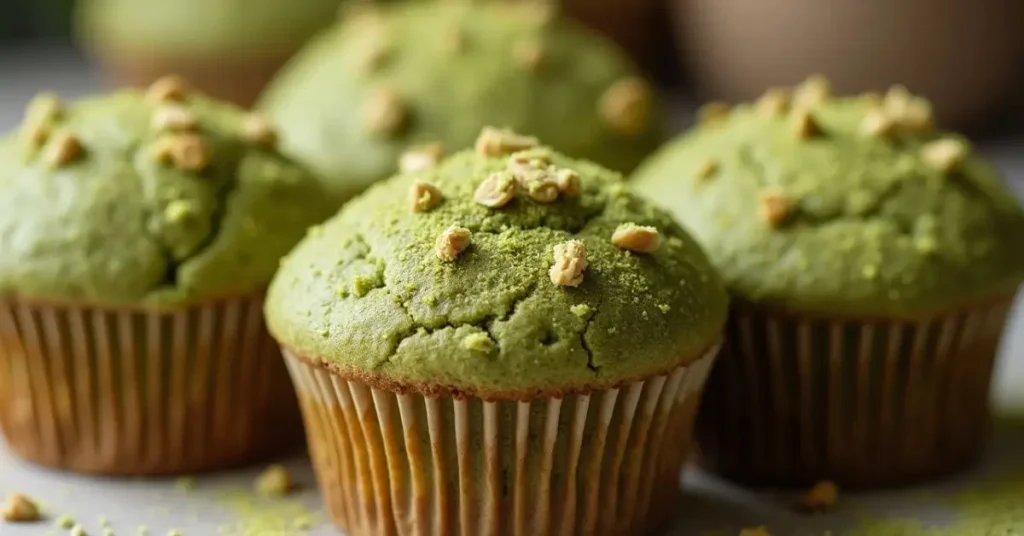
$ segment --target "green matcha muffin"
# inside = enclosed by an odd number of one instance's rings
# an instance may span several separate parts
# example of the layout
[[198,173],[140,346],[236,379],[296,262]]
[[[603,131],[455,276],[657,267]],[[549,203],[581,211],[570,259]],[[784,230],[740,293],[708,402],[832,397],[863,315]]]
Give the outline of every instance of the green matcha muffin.
[[462,151],[436,165],[381,182],[350,203],[291,252],[271,285],[265,310],[270,331],[282,346],[299,396],[320,488],[334,522],[353,536],[376,534],[593,534],[600,526],[615,534],[638,534],[661,523],[677,508],[676,489],[685,451],[674,447],[688,443],[701,388],[718,348],[727,310],[727,294],[699,247],[670,217],[627,190],[619,175],[587,162],[571,160],[512,131],[485,129],[474,150]]
[[398,154],[409,147],[434,142],[449,150],[469,146],[483,126],[493,125],[536,134],[558,150],[622,171],[630,171],[664,139],[651,89],[628,60],[613,44],[574,23],[556,18],[551,8],[538,1],[512,2],[485,0],[478,2],[407,2],[361,9],[315,39],[279,74],[259,103],[287,135],[284,149],[306,161],[325,179],[338,197],[346,199],[395,172]]
[[994,168],[974,153],[965,138],[934,128],[929,103],[898,86],[885,93],[833,99],[826,80],[815,76],[794,90],[772,89],[754,103],[729,109],[721,104],[704,108],[702,124],[665,148],[636,174],[637,188],[664,204],[702,242],[735,298],[722,359],[714,374],[697,431],[706,463],[729,478],[764,483],[808,483],[827,478],[847,486],[895,485],[959,468],[978,456],[988,421],[988,395],[993,362],[1010,303],[1024,275],[1024,250],[1017,245],[1024,230],[1024,214]]
[[276,133],[265,119],[189,91],[182,80],[168,77],[144,92],[128,90],[66,104],[46,93],[31,101],[19,131],[0,139],[0,325],[0,428],[16,454],[43,465],[90,473],[121,474],[179,473],[222,468],[271,454],[302,441],[301,421],[276,343],[267,335],[262,318],[262,296],[281,258],[312,225],[332,213],[317,179],[275,151]]
[[186,76],[200,89],[214,97],[249,106],[280,67],[315,33],[328,25],[335,19],[341,0],[85,0],[78,3],[76,22],[77,38],[113,81],[120,85],[147,85],[165,75],[175,73]]

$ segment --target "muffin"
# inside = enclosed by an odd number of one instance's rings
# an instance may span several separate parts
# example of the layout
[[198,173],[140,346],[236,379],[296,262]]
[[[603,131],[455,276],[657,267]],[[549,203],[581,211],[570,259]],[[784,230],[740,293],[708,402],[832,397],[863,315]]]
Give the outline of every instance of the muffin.
[[572,23],[555,18],[553,11],[539,2],[408,2],[364,8],[317,38],[281,72],[259,104],[279,125],[285,135],[285,149],[311,165],[342,200],[395,173],[399,156],[408,147],[425,146],[451,150],[471,145],[480,129],[489,124],[535,134],[566,154],[589,159],[620,171],[630,171],[664,139],[651,89],[625,56],[610,42]]
[[706,248],[735,299],[722,358],[709,381],[709,395],[697,429],[704,462],[725,476],[742,481],[771,484],[804,484],[828,478],[846,486],[896,485],[960,468],[978,456],[989,420],[987,403],[993,362],[1011,301],[1024,275],[1024,251],[1016,244],[1024,230],[1024,214],[994,168],[974,153],[965,138],[934,128],[929,103],[896,86],[885,94],[832,98],[825,78],[813,77],[792,91],[774,88],[754,103],[729,109],[719,104],[705,108],[701,126],[667,146],[636,174],[637,187],[666,205]]
[[224,99],[249,107],[269,80],[308,38],[334,20],[341,0],[300,0],[296,1],[260,0],[242,2],[235,0],[182,0],[149,2],[136,0],[88,0],[79,3],[76,21],[78,40],[117,85],[147,85],[170,73],[180,73],[187,77],[201,90],[216,98]]
[[291,252],[270,287],[265,311],[270,331],[281,344],[300,399],[315,471],[331,519],[349,534],[592,534],[600,526],[616,534],[637,534],[662,523],[677,509],[676,490],[687,443],[704,380],[716,354],[727,310],[726,292],[700,249],[668,215],[626,190],[619,175],[587,162],[571,160],[537,144],[537,139],[489,129],[482,134],[474,150],[463,151],[432,167],[381,182],[349,204]]
[[39,95],[29,105],[19,131],[0,140],[0,338],[0,428],[15,453],[28,460],[51,467],[102,474],[167,474],[216,469],[249,461],[301,442],[301,419],[277,346],[266,332],[262,319],[262,296],[281,258],[304,234],[307,228],[333,211],[316,179],[274,150],[275,133],[266,120],[189,91],[180,79],[168,78],[143,91],[128,90],[65,104],[53,95]]

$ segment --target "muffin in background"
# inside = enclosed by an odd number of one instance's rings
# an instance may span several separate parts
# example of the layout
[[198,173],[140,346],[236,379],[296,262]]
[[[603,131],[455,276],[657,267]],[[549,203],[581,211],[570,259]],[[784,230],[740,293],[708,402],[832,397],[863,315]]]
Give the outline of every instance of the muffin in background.
[[769,89],[757,102],[731,108],[716,103],[703,109],[701,125],[663,149],[635,175],[636,187],[669,208],[705,247],[735,298],[722,358],[713,372],[697,430],[705,464],[729,478],[763,484],[807,484],[828,478],[844,486],[896,485],[962,468],[980,454],[989,420],[988,397],[993,363],[1010,304],[1024,275],[1024,252],[1017,243],[1024,230],[1024,214],[994,168],[975,154],[965,138],[934,128],[929,103],[897,86],[885,93],[833,98],[826,79],[813,77],[795,89]]
[[165,1],[129,0],[83,0],[78,3],[76,26],[77,39],[116,85],[145,86],[170,73],[178,73],[185,76],[199,89],[215,98],[227,100],[245,107],[249,107],[278,69],[315,33],[333,22],[337,15],[342,0],[181,0]]
[[481,128],[490,124],[536,134],[556,149],[622,171],[631,170],[665,138],[651,88],[625,56],[612,43],[577,24],[557,17],[555,11],[541,2],[476,2],[408,2],[364,8],[313,40],[281,73],[258,104],[278,123],[286,135],[284,148],[310,164],[326,181],[337,197],[344,200],[397,171],[398,155],[411,146],[438,143],[447,150],[471,145]]
[[693,421],[705,377],[717,352],[727,308],[726,292],[699,247],[669,216],[627,190],[619,175],[584,161],[571,160],[513,132],[486,129],[473,150],[460,152],[440,163],[381,182],[351,202],[291,252],[271,285],[265,310],[269,328],[281,344],[302,405],[314,467],[329,515],[347,534],[592,534],[600,528],[614,534],[640,534],[663,523],[677,510],[678,480]]
[[88,473],[117,474],[172,474],[217,469],[242,464],[296,445],[301,441],[301,422],[277,347],[265,331],[261,313],[263,293],[282,257],[312,225],[333,212],[316,179],[275,151],[276,133],[265,119],[193,92],[180,78],[165,78],[145,91],[127,90],[64,104],[53,94],[41,94],[29,104],[19,130],[0,141],[0,287],[0,429],[15,453],[38,464]]

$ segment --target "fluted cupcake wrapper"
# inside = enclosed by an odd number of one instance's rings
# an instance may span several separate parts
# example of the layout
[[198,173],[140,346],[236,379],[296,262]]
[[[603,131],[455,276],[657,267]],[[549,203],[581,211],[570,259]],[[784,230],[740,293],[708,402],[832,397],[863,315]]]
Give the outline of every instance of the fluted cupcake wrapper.
[[176,309],[154,310],[134,307],[106,308],[84,305],[0,300],[0,428],[13,450],[21,457],[46,466],[100,474],[172,474],[218,469],[251,461],[301,442],[301,423],[293,393],[278,348],[264,328],[261,299],[252,297],[214,301]]
[[351,535],[448,536],[639,534],[664,522],[675,509],[681,468],[689,445],[701,390],[718,348],[713,349],[696,362],[663,375],[611,389],[529,401],[489,401],[478,398],[428,397],[417,394],[398,394],[345,378],[285,350],[286,361],[300,397],[314,467],[326,507],[335,523]]
[[989,420],[989,388],[996,354],[1013,296],[919,321],[875,320],[844,320],[787,315],[740,305],[733,309],[721,358],[708,381],[707,394],[697,428],[703,464],[732,479],[759,484],[805,484],[828,478],[847,486],[876,486],[895,485],[955,470],[973,461],[982,448]]

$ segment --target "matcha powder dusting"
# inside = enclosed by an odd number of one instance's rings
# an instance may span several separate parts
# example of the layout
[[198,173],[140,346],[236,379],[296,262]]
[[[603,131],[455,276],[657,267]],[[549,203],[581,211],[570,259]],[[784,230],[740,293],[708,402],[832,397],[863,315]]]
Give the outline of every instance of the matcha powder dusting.
[[1024,535],[1024,471],[1020,470],[998,480],[989,482],[966,490],[952,500],[954,522],[945,526],[929,527],[916,520],[900,519],[872,520],[846,535],[849,536],[1009,536]]

